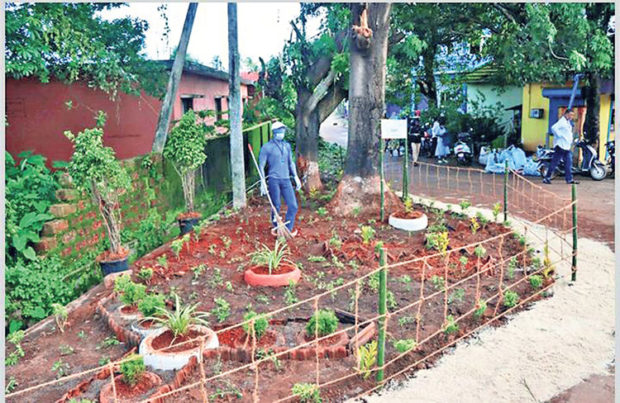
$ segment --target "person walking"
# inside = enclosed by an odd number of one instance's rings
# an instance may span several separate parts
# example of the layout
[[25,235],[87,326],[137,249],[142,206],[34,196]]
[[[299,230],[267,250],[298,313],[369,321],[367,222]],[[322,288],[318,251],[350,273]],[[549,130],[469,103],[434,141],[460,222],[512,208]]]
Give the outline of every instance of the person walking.
[[551,127],[551,131],[554,137],[554,152],[551,163],[543,180],[543,184],[551,184],[551,176],[562,160],[564,161],[565,179],[567,184],[577,184],[580,182],[573,180],[572,169],[572,155],[571,148],[573,141],[573,127],[572,123],[574,116],[574,112],[570,109],[566,109],[562,117]]
[[446,158],[449,152],[449,148],[446,143],[447,141],[446,134],[446,130],[443,124],[438,121],[435,121],[432,131],[433,135],[437,138],[437,144],[435,154],[438,160],[438,164],[447,164],[448,162]]
[[422,132],[422,130],[419,122],[419,118],[415,117],[410,119],[410,123],[408,133],[409,137],[408,142],[411,146],[411,152],[413,164],[414,166],[418,166],[418,160],[420,151]]
[[[283,139],[286,130],[286,126],[279,122],[275,122],[272,126],[273,138],[262,147],[259,154],[259,167],[267,181],[267,188],[265,188],[265,184],[261,182],[261,195],[265,195],[268,192],[276,210],[279,214],[281,206],[281,198],[284,198],[287,208],[285,219],[286,226],[294,237],[298,232],[293,230],[298,209],[298,205],[294,190],[291,181],[291,177],[294,179],[297,191],[301,190],[301,182],[298,176],[292,157],[291,145]],[[272,211],[271,218],[274,228],[272,235],[277,225],[276,219]],[[267,172],[264,171],[267,165]]]

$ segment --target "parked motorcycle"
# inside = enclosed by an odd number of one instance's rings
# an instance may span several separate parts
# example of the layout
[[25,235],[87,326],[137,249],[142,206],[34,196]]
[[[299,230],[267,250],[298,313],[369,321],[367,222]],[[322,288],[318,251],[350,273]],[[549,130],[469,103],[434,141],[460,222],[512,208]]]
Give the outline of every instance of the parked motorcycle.
[[[582,149],[582,161],[581,166],[578,167],[572,166],[572,174],[582,173],[580,174],[589,174],[593,180],[599,181],[605,179],[607,172],[605,165],[598,158],[597,152],[593,147],[582,140],[577,140],[574,147]],[[545,177],[547,172],[550,167],[554,152],[554,149],[546,149],[539,145],[537,149],[537,155],[539,160],[538,165],[538,169],[542,176]],[[564,176],[564,165],[561,163],[551,175],[552,180],[559,174]]]
[[454,154],[457,159],[457,163],[460,165],[471,165],[473,159],[473,155],[472,150],[470,146],[471,142],[471,136],[469,132],[462,132],[457,135],[457,141],[454,147]]
[[606,147],[608,155],[607,162],[608,173],[615,176],[615,140],[614,140],[606,142]]

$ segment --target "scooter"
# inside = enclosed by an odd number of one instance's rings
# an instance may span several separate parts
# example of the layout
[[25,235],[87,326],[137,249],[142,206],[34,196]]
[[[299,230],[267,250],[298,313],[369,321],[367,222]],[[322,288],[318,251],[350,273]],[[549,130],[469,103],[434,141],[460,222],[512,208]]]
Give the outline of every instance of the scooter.
[[454,147],[454,154],[457,159],[457,163],[460,165],[471,165],[473,159],[473,155],[469,144],[471,141],[471,136],[469,132],[462,132],[457,135],[457,141]]
[[615,178],[615,140],[614,140],[606,142],[606,147],[608,155],[607,164],[608,172],[609,174],[614,176]]
[[[582,162],[580,167],[572,166],[572,173],[575,174],[579,173],[584,174],[588,173],[593,180],[599,181],[604,179],[607,174],[607,170],[605,166],[598,158],[596,150],[593,147],[582,140],[575,141],[575,147],[582,149]],[[545,149],[540,144],[537,148],[537,156],[539,160],[538,165],[538,170],[544,178],[545,177],[550,167],[554,152],[554,149]],[[551,175],[551,180],[559,174],[564,175],[563,164],[560,165]]]

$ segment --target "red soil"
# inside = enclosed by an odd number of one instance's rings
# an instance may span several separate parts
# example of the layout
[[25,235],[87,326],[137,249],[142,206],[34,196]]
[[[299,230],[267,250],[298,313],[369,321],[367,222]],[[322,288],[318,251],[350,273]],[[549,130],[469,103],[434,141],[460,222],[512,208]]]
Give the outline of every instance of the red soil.
[[423,212],[414,210],[408,213],[404,211],[400,211],[392,214],[394,217],[402,219],[415,219],[419,218],[423,216]]
[[[155,350],[165,349],[166,352],[177,352],[190,350],[199,346],[201,336],[205,335],[201,332],[194,330],[190,330],[187,335],[174,337],[172,331],[167,330],[154,339],[152,345]],[[193,339],[196,341],[176,346],[179,344]]]
[[141,395],[150,390],[153,386],[157,385],[156,378],[149,376],[143,376],[147,374],[143,374],[139,381],[133,386],[126,384],[123,380],[121,376],[115,378],[117,382],[115,383],[116,391],[118,397],[123,398],[130,398]]
[[138,309],[136,305],[134,305],[128,306],[126,305],[120,308],[121,313],[128,315],[134,314],[138,312]]
[[[253,340],[249,339],[242,327],[239,327],[219,333],[218,336],[219,343],[232,347],[240,347],[245,345],[251,348]],[[277,333],[274,331],[268,330],[261,338],[257,340],[257,347],[264,348],[273,346],[277,340]]]
[[111,251],[105,251],[96,257],[96,261],[99,262],[110,262],[124,259],[128,256],[130,252],[128,248],[121,247],[121,249],[118,253],[114,253]]

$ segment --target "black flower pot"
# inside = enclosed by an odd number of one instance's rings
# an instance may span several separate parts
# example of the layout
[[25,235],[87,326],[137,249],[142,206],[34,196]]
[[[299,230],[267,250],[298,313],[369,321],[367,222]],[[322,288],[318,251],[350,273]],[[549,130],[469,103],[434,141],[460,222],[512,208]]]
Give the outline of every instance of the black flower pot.
[[184,235],[188,233],[192,230],[195,225],[197,225],[200,219],[199,217],[195,218],[178,219],[180,230],[180,235]]
[[111,261],[100,261],[100,266],[103,273],[104,277],[108,275],[108,274],[120,272],[128,270],[128,256],[122,259]]

